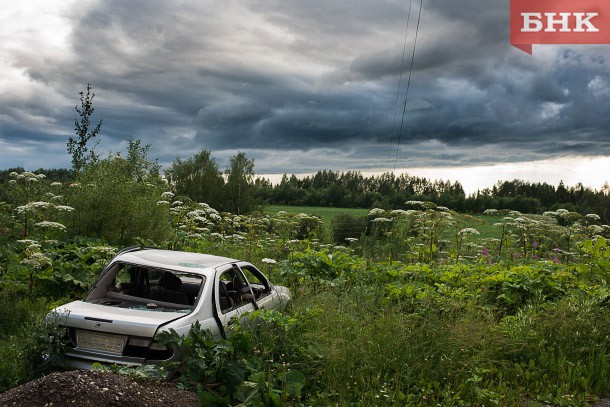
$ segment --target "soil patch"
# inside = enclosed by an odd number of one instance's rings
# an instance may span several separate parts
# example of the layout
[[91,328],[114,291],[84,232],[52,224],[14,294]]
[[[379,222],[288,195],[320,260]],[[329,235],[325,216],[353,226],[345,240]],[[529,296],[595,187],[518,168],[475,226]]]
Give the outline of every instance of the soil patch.
[[54,373],[12,389],[0,395],[0,406],[4,407],[19,406],[43,407],[58,406],[80,406],[89,407],[122,406],[145,407],[164,407],[169,405],[179,407],[195,407],[199,405],[196,393],[179,389],[170,383],[161,383],[154,381],[134,380],[112,373],[96,371],[69,371],[67,372]]

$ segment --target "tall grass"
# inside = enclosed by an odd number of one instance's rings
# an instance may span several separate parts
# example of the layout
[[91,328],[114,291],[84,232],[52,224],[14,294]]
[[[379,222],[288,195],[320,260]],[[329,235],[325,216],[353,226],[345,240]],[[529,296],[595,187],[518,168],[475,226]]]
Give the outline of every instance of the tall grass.
[[57,355],[48,334],[53,330],[48,330],[44,320],[45,316],[49,309],[45,298],[33,299],[25,298],[5,292],[0,292],[0,392],[24,383],[45,373],[54,368],[54,361],[48,360]]
[[610,389],[608,382],[610,345],[606,339],[610,326],[610,310],[589,301],[565,300],[542,308],[535,306],[527,307],[516,315],[498,320],[490,311],[477,307],[469,307],[455,312],[442,313],[432,310],[417,314],[403,312],[400,303],[391,303],[381,300],[379,293],[367,288],[356,288],[344,291],[323,291],[298,297],[293,306],[293,314],[309,313],[316,316],[308,319],[300,337],[292,338],[308,345],[308,352],[318,360],[310,368],[307,394],[311,405],[517,405],[551,403],[559,405],[583,405],[593,395],[608,394]]

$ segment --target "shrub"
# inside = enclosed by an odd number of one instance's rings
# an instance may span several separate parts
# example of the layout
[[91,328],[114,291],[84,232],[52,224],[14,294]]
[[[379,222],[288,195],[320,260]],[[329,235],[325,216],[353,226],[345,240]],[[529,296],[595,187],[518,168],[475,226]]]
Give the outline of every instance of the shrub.
[[365,216],[354,216],[346,214],[338,214],[332,221],[332,237],[334,242],[340,244],[346,244],[347,239],[358,239],[366,232],[367,220]]
[[0,295],[0,392],[24,383],[62,367],[63,363],[63,347],[62,343],[63,331],[60,327],[60,321],[52,321],[48,324],[44,321],[48,308],[45,299],[30,300],[2,291]]
[[129,161],[117,156],[107,158],[89,166],[80,176],[78,184],[73,184],[68,197],[70,205],[75,208],[72,218],[71,226],[74,234],[105,239],[111,244],[128,245],[134,244],[137,238],[148,239],[159,242],[165,240],[169,234],[169,212],[166,206],[157,204],[167,187],[160,179],[153,176],[142,178],[136,176]]

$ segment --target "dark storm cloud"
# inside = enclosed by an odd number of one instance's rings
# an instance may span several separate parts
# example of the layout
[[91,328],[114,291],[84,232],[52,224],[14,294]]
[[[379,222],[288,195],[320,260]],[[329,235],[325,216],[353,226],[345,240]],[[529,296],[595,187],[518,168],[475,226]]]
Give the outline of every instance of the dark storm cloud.
[[[532,57],[508,45],[508,3],[494,0],[482,7],[479,0],[432,0],[424,2],[407,104],[403,106],[420,3],[413,0],[406,45],[404,41],[409,2],[356,0],[346,2],[271,0],[212,2],[121,1],[105,0],[73,9],[65,52],[40,55],[35,48],[12,51],[12,66],[23,70],[36,90],[24,96],[14,92],[0,92],[0,141],[11,146],[26,141],[34,155],[37,143],[54,143],[53,151],[61,151],[71,131],[79,92],[89,83],[94,84],[96,116],[103,118],[102,145],[116,151],[127,138],[141,138],[165,164],[180,156],[185,158],[205,148],[224,158],[241,149],[257,159],[257,168],[271,169],[279,162],[276,172],[314,171],[326,161],[337,165],[336,169],[392,167],[393,152],[400,138],[399,158],[403,164],[432,165],[469,164],[540,159],[568,154],[609,154],[610,65],[604,57],[608,47],[536,47]],[[398,90],[403,48],[405,56]]]

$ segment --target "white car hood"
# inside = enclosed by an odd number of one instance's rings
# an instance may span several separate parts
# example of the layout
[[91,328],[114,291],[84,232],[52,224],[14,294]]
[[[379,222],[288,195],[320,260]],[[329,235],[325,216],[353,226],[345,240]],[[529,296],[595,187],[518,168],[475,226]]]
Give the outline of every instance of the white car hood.
[[79,301],[74,301],[54,309],[48,318],[59,317],[61,325],[82,329],[142,337],[152,338],[160,325],[164,324],[188,315],[188,313],[176,312],[166,312],[138,310],[95,304]]

